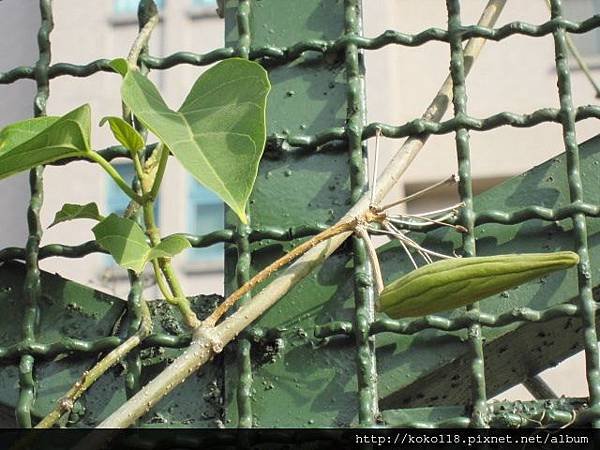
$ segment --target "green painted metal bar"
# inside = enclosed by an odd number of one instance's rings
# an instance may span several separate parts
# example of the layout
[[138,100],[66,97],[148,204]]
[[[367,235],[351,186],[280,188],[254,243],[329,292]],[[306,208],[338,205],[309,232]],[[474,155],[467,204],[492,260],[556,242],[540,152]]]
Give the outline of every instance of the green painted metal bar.
[[[140,277],[133,273],[129,273],[130,290],[128,296],[127,306],[128,320],[127,332],[128,336],[135,334],[138,330],[141,324],[141,299],[143,291],[143,283]],[[141,387],[141,383],[142,361],[140,355],[140,348],[131,350],[126,358],[127,372],[125,379],[125,385],[127,398],[131,397],[137,393]]]
[[[358,405],[359,423],[364,426],[374,426],[378,412],[377,378],[374,337],[368,335],[369,327],[375,316],[373,280],[371,265],[368,259],[364,242],[358,237],[352,237],[354,259],[354,287],[355,309],[354,319],[356,327],[356,357],[358,392]],[[347,120],[345,131],[349,152],[350,163],[351,201],[356,203],[365,191],[367,186],[367,149],[362,140],[363,127],[366,117],[366,110],[363,57],[356,45],[349,42],[345,49],[345,65],[347,85]],[[358,0],[346,0],[344,5],[345,11],[345,37],[362,35],[362,2]]]
[[[499,401],[488,404],[488,412],[491,418],[490,425],[495,428],[556,428],[568,426],[587,426],[596,414],[588,405],[586,399],[575,398],[571,399],[563,398],[539,401],[525,401],[517,402]],[[383,415],[386,425],[393,427],[410,428],[467,428],[470,424],[470,420],[463,407],[455,406],[438,406],[440,407],[419,408],[383,411]]]
[[[485,118],[478,118],[466,115],[440,122],[433,122],[426,120],[413,120],[401,125],[394,125],[377,122],[371,123],[363,127],[363,139],[368,139],[374,137],[377,129],[381,131],[383,136],[390,138],[401,138],[422,133],[439,135],[453,133],[456,128],[461,126],[471,131],[487,131],[506,126],[521,128],[529,127],[544,123],[560,123],[560,110],[556,108],[541,108],[530,113],[522,114],[507,112],[498,113]],[[312,150],[338,152],[343,146],[330,144],[338,144],[345,141],[345,127],[331,127],[312,135],[300,134],[289,134],[273,133],[267,137],[267,148],[270,154],[281,154],[297,152],[304,152]],[[600,118],[600,107],[593,105],[576,107],[575,118],[576,122],[592,118]],[[128,152],[121,146],[113,146],[99,151],[108,161],[117,158],[128,158]],[[50,165],[64,165],[74,161],[74,159],[55,162]],[[146,148],[146,152],[151,152],[157,144],[149,144]]]
[[[600,353],[598,347],[598,339],[595,322],[595,311],[596,307],[593,297],[592,289],[593,285],[587,239],[588,241],[586,218],[582,213],[572,215],[575,248],[580,258],[580,263],[578,267],[578,280],[580,295],[580,310],[582,315],[587,378],[591,408],[600,406]],[[568,49],[565,30],[560,27],[553,32],[555,51],[556,70],[558,79],[558,86],[563,133],[563,138],[567,156],[567,167],[570,195],[570,201],[575,203],[583,201],[583,190],[580,166],[579,148],[577,144],[568,55]],[[558,19],[562,17],[562,4],[560,0],[551,0],[551,19]],[[594,426],[600,428],[600,420],[596,420]]]
[[[460,223],[467,231],[463,236],[463,253],[466,258],[476,256],[476,248],[474,232],[475,222],[475,215],[473,209],[473,192],[470,160],[469,131],[461,126],[456,131],[455,137],[458,162],[458,169],[459,181],[458,186],[459,194],[464,206],[461,210]],[[453,83],[453,95],[454,117],[460,117],[467,114],[467,98],[462,41],[459,34],[461,27],[460,2],[456,0],[446,0],[448,15],[448,29],[450,40],[450,71]],[[487,426],[487,421],[485,409],[487,397],[486,390],[484,359],[481,326],[479,323],[473,322],[468,329],[468,337],[472,352],[471,369],[471,377],[473,410],[471,414],[472,426],[482,428]],[[467,307],[467,311],[479,312],[478,303]]]
[[[306,50],[324,53],[344,47],[347,42],[353,43],[360,49],[376,50],[388,45],[396,45],[414,47],[435,41],[442,42],[449,42],[448,31],[437,28],[431,28],[416,34],[409,34],[388,30],[373,38],[368,38],[363,36],[341,37],[336,40],[309,39],[300,41],[290,46],[263,46],[252,49],[249,55],[251,59],[269,58],[281,63],[289,63],[300,57]],[[533,37],[547,36],[560,27],[571,33],[586,33],[600,26],[600,16],[596,15],[580,22],[574,22],[563,19],[553,20],[537,25],[521,21],[513,21],[496,29],[474,26],[466,26],[461,34],[463,41],[475,37],[484,37],[491,40],[499,41],[508,37],[518,35]],[[225,47],[202,54],[191,52],[177,52],[165,57],[147,55],[142,59],[148,68],[162,70],[185,64],[189,65],[204,66],[237,55],[237,47]],[[49,79],[62,76],[87,77],[102,71],[111,72],[109,59],[102,58],[84,65],[65,63],[57,63],[49,67]],[[35,67],[23,66],[0,73],[0,84],[9,84],[21,79],[34,79]]]
[[[252,406],[251,399],[252,387],[253,381],[252,374],[251,351],[252,343],[245,332],[240,338],[236,345],[236,354],[239,383],[237,387],[236,400],[239,414],[238,419],[238,426],[244,428],[251,428],[253,424]],[[247,235],[243,236],[243,231],[247,229],[248,225],[238,224],[238,231],[239,237],[237,243],[236,280],[238,288],[250,279],[251,256],[250,247]],[[241,301],[249,301],[250,295],[246,295]]]
[[[238,426],[242,428],[249,428],[253,427],[252,396],[253,382],[251,353],[252,343],[245,333],[241,336],[236,344],[236,354],[239,383],[238,381],[236,398],[238,413]],[[237,239],[236,243],[237,249],[236,275],[237,287],[241,286],[249,280],[252,262],[252,255],[250,249],[249,236],[251,229],[249,225],[238,223],[237,228]],[[236,14],[238,34],[237,56],[248,59],[251,49],[251,33],[250,24],[251,4],[249,0],[239,0]],[[251,294],[246,294],[241,300],[240,304],[251,299]],[[252,219],[248,212],[247,216],[250,224]]]
[[[316,393],[327,389],[328,382],[320,380],[324,370],[331,371],[326,364],[331,352],[309,351],[312,319],[298,314],[296,310],[318,305],[323,299],[297,287],[256,323],[264,333],[255,328],[246,334],[252,339],[252,411],[254,426],[308,426],[321,423],[347,423],[347,417],[336,417],[337,402],[329,394],[313,400]],[[284,233],[300,226],[316,229],[325,224],[329,225],[342,215],[351,203],[350,180],[350,158],[346,147],[336,152],[298,154],[266,151],[249,205],[253,229],[278,230]],[[347,118],[347,81],[345,67],[345,48],[324,57],[317,53],[306,53],[294,64],[282,65],[274,61],[262,61],[269,72],[272,87],[268,102],[268,133],[292,134],[298,131],[312,134],[325,127],[345,125]],[[303,39],[335,39],[344,34],[344,2],[323,2],[316,0],[266,0],[258,2],[251,1],[250,29],[253,49],[265,44],[287,46]],[[251,242],[253,273],[291,249],[304,237],[297,234],[293,241],[274,241],[269,233],[264,239]],[[227,423],[238,424],[240,413],[235,396],[227,393],[239,388],[240,382],[237,371],[229,370],[239,363],[234,360],[227,367],[225,407]],[[236,16],[237,2],[229,1],[225,10],[228,45],[236,47],[239,33]],[[343,352],[347,372],[335,379],[355,378],[356,350],[352,347]],[[344,416],[352,417],[357,414],[357,389],[353,388],[339,403],[345,406]],[[226,281],[229,289],[234,287],[234,251],[230,248],[226,260]],[[315,271],[309,278],[329,277],[328,270]],[[289,368],[299,366],[307,370],[306,374],[289,373]],[[342,251],[346,257],[351,257],[351,248]],[[322,410],[327,417],[315,413]],[[229,215],[229,224],[235,223]]]
[[[30,184],[31,198],[27,214],[27,219],[29,234],[26,246],[26,262],[27,272],[24,285],[24,299],[27,306],[24,312],[22,325],[23,329],[23,340],[30,342],[34,342],[36,338],[35,333],[36,322],[39,315],[39,309],[38,305],[42,292],[38,262],[39,249],[42,236],[42,227],[40,217],[40,213],[43,201],[43,167],[38,167],[31,170],[30,175]],[[34,115],[38,117],[46,114],[46,105],[49,94],[49,81],[48,72],[51,57],[50,40],[50,34],[53,28],[52,5],[50,0],[40,0],[39,5],[41,17],[41,23],[38,35],[39,58],[35,67],[35,76],[37,91],[34,100]],[[23,354],[19,366],[19,384],[20,390],[17,408],[17,421],[20,427],[32,427],[31,409],[35,400],[34,357],[28,354]]]

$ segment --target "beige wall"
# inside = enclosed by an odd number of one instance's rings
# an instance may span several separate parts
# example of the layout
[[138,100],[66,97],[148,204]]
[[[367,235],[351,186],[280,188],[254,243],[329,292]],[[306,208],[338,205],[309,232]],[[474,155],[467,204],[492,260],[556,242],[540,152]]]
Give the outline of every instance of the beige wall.
[[[475,117],[486,117],[499,111],[530,112],[540,107],[558,106],[552,37],[532,38],[514,36],[499,43],[489,42],[468,80],[468,112]],[[417,48],[389,46],[377,51],[366,51],[369,120],[395,124],[403,123],[420,115],[447,74],[449,52],[447,44],[433,42]],[[135,23],[119,20],[112,14],[112,1],[54,0],[56,24],[52,37],[53,61],[67,61],[82,64],[100,57],[110,58],[124,56],[137,31]],[[503,178],[520,172],[562,151],[560,125],[549,124],[529,129],[503,128],[484,133],[471,133],[473,174],[478,185],[488,186]],[[182,50],[205,52],[223,45],[223,22],[214,15],[192,19],[186,0],[167,1],[162,21],[151,42],[152,54],[165,55]],[[412,33],[433,26],[446,28],[445,2],[437,0],[365,0],[365,35],[374,36],[389,28]],[[91,164],[79,163],[63,168],[46,169],[46,197],[42,218],[46,226],[63,203],[105,202],[107,179],[102,172]],[[49,114],[60,114],[85,102],[91,102],[96,124],[102,116],[119,113],[119,78],[113,74],[100,73],[85,79],[62,77],[52,81]],[[32,64],[36,56],[34,34],[39,22],[35,0],[4,0],[0,5],[0,54],[10,56],[1,60],[0,71],[18,64]],[[457,171],[453,135],[433,136],[393,195],[397,196],[445,177]],[[92,254],[83,260],[44,260],[43,268],[94,286],[123,295],[127,286],[123,279],[106,277],[107,257]],[[24,238],[25,177],[0,184],[0,211],[12,211],[1,218],[3,244],[22,245]],[[187,180],[181,168],[171,163],[167,175],[160,219],[164,233],[187,230],[186,205]],[[179,103],[201,70],[189,65],[152,74],[171,106]],[[2,105],[12,105],[0,113],[0,124],[24,117],[31,111],[33,82],[20,82],[9,88],[0,86]],[[179,257],[175,262],[183,274],[187,292],[222,292],[222,270],[210,272]],[[580,357],[548,372],[546,376],[560,393],[585,396],[586,390]],[[548,11],[542,0],[509,1],[499,25],[515,20],[540,23],[548,19]],[[64,224],[44,232],[44,243],[59,242],[77,244],[92,238],[90,222]],[[577,104],[594,103],[593,92],[580,71],[573,70],[574,99]],[[476,22],[484,0],[463,0],[463,22],[468,25]],[[452,202],[453,193],[448,191],[428,198],[415,208],[432,208]],[[577,125],[578,136],[581,141],[599,133],[598,121],[588,120]],[[113,143],[106,130],[94,128],[94,144],[99,148]],[[383,165],[399,141],[383,139],[381,148]],[[523,390],[516,389],[500,397],[530,398]],[[10,22],[19,23],[19,27],[9,27]]]
[[[29,10],[38,3],[34,0],[23,0],[19,3],[13,0],[1,5],[0,22],[0,30],[10,30],[10,32],[0,32],[0,66],[0,71],[5,71],[21,65],[31,65],[37,57],[36,33],[40,23],[39,14],[29,14]],[[28,178],[26,174],[21,174],[9,180],[3,180],[0,186],[0,248],[8,246],[22,246],[27,238],[26,211],[29,194]],[[32,105],[35,93],[35,85],[33,81],[23,80],[8,86],[0,84],[0,128],[9,123],[30,117],[33,110]],[[12,23],[18,23],[20,27],[13,27]]]

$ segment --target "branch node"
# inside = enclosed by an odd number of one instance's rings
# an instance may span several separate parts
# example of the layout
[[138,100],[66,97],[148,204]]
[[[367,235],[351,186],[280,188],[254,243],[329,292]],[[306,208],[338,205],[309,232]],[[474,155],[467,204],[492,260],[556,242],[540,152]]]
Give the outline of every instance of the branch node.
[[59,402],[59,406],[60,410],[64,413],[71,411],[74,407],[74,402],[71,398],[65,397],[63,397]]
[[224,347],[224,343],[213,334],[214,327],[205,327],[199,326],[194,332],[194,336],[195,340],[200,341],[202,340],[207,342],[214,353],[217,354],[222,352]]

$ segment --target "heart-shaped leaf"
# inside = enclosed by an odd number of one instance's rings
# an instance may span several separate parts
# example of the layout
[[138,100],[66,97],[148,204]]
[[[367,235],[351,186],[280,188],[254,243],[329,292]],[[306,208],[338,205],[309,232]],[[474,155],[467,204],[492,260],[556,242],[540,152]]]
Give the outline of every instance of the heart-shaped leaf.
[[84,205],[74,204],[64,204],[60,211],[57,212],[53,221],[49,228],[54,226],[59,223],[79,219],[90,219],[100,221],[104,219],[104,218],[99,212],[97,204],[92,202]]
[[134,128],[128,123],[120,117],[108,116],[101,120],[99,125],[103,126],[107,121],[114,136],[123,146],[129,150],[136,152],[144,148],[144,141],[142,137],[135,128]]
[[178,111],[171,110],[165,103],[154,84],[136,70],[129,70],[123,80],[122,93],[123,101],[140,121],[164,143],[187,170],[203,185],[213,191],[236,212],[242,221],[246,222],[245,208],[256,178],[259,162],[263,152],[266,138],[265,117],[266,97],[270,89],[266,71],[256,63],[238,58],[233,58],[221,62],[203,73],[196,82]]
[[92,229],[99,245],[111,254],[119,266],[130,269],[138,273],[142,271],[148,262],[154,259],[172,257],[189,247],[189,242],[182,235],[174,235],[166,238],[157,246],[153,248],[147,243],[146,236],[143,230],[135,221],[111,214]]
[[2,141],[0,145],[0,179],[4,178],[40,165],[67,158],[81,156],[90,151],[90,105],[84,105],[59,118],[32,119],[12,125],[4,129],[0,134]]

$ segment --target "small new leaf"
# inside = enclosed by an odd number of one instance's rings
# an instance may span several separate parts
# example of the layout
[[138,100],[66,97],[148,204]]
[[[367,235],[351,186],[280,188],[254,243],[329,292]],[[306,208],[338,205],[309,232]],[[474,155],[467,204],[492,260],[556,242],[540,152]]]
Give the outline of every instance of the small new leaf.
[[150,251],[150,247],[146,241],[146,236],[144,232],[138,224],[132,220],[123,218],[112,214],[96,225],[92,230],[99,245],[104,249],[110,253],[118,265],[139,273],[144,269],[147,261],[147,256]]
[[168,237],[163,240],[155,247],[151,249],[147,258],[148,261],[159,258],[170,258],[180,253],[186,249],[191,247],[189,241],[184,237],[180,235],[173,235]]
[[74,157],[85,157],[86,153],[90,151],[90,105],[84,105],[59,118],[32,119],[8,126],[0,134],[0,179],[4,178],[29,169],[58,160]]
[[103,126],[107,121],[114,136],[124,147],[133,152],[137,152],[144,148],[144,141],[141,135],[128,123],[120,117],[108,116],[101,120],[99,125]]
[[117,58],[110,61],[109,65],[115,72],[119,74],[123,77],[127,74],[129,66],[129,65],[126,59],[122,58]]
[[94,202],[83,205],[75,204],[64,204],[60,211],[57,212],[53,221],[49,228],[53,227],[59,223],[79,219],[90,219],[98,221],[102,221],[104,218],[99,212],[98,206]]
[[[265,112],[267,95],[270,89],[267,73],[259,64],[239,58],[230,58],[212,67],[200,76],[179,109],[175,112],[167,106],[154,84],[137,70],[128,70],[124,78],[121,93],[124,102],[138,119],[167,146],[184,167],[200,183],[214,192],[233,209],[243,223],[247,222],[245,208],[256,178],[259,164],[264,148],[266,137]],[[123,70],[124,66],[119,61],[117,70]]]
[[160,244],[153,248],[147,243],[145,233],[137,223],[132,220],[124,218],[111,214],[92,229],[99,245],[111,254],[119,266],[140,273],[149,261],[158,258],[170,258],[190,247],[189,241],[180,235],[175,235],[165,238]]
[[464,306],[522,284],[551,272],[571,267],[579,263],[579,257],[575,252],[566,251],[553,253],[500,255],[496,256],[461,258],[438,261],[415,270],[389,284],[382,292],[377,303],[377,309],[393,318],[417,317],[453,309]]

